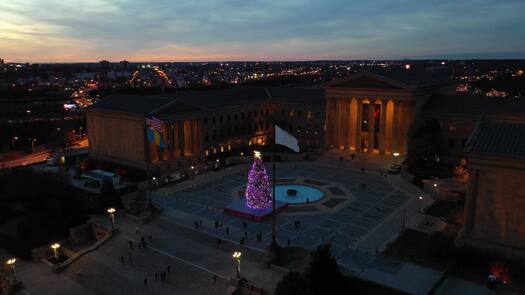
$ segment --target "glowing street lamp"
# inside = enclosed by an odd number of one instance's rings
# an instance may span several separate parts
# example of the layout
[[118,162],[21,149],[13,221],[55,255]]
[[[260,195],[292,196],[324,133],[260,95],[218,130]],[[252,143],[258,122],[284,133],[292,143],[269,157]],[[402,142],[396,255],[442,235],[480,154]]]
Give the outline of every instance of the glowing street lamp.
[[259,151],[254,151],[254,157],[257,158],[261,158],[261,152]]
[[422,202],[423,198],[422,196],[419,196],[419,207],[418,212],[421,213]]
[[14,282],[16,282],[15,268],[16,258],[11,258],[7,260],[6,263],[10,268],[11,270],[13,281]]
[[19,139],[17,136],[14,136],[12,139],[12,149],[14,152],[15,148],[15,141]]
[[58,249],[59,249],[61,245],[57,243],[55,243],[51,245],[51,249],[53,249],[54,253],[54,258],[57,259],[59,258],[59,254]]
[[232,257],[236,260],[237,264],[237,278],[240,278],[240,267],[241,259],[240,261],[242,253],[237,251],[233,253]]
[[116,209],[114,208],[108,208],[107,211],[110,217],[112,224],[112,228],[114,228],[115,222],[115,215]]

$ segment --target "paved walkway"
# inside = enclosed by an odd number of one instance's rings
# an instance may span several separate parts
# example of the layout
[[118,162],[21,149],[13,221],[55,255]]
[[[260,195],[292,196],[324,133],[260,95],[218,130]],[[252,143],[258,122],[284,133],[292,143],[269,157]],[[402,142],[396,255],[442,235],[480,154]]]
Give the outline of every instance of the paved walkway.
[[[16,271],[17,279],[23,282],[24,288],[17,294],[34,295],[68,295],[72,294],[85,295],[95,295],[96,293],[84,287],[75,280],[65,275],[59,275],[52,273],[49,267],[43,263],[39,262],[25,261],[21,259],[17,259],[16,266]],[[0,261],[4,262],[5,261],[13,256],[3,249],[0,248]]]

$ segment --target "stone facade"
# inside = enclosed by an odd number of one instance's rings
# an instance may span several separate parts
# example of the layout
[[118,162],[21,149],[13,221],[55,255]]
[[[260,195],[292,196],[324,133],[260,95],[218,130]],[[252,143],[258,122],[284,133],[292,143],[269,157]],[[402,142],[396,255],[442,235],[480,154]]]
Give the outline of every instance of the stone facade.
[[[201,92],[188,92],[181,96],[165,97],[121,97],[109,98],[87,111],[88,134],[90,142],[90,158],[144,170],[149,167],[154,171],[162,174],[172,171],[182,171],[207,159],[214,159],[232,150],[245,148],[251,145],[263,145],[268,144],[273,135],[272,121],[275,117],[277,124],[298,138],[303,149],[315,149],[324,145],[324,93],[322,89],[292,88],[283,89],[279,88],[255,88],[240,90],[220,90]],[[161,149],[146,141],[145,117],[154,116],[164,122],[165,128],[163,136],[165,148]],[[127,108],[126,103],[135,106]]]
[[385,154],[406,154],[409,132],[415,119],[421,108],[432,94],[450,91],[450,85],[446,83],[425,84],[421,85],[410,85],[376,74],[368,72],[361,72],[349,77],[326,84],[326,144],[331,147],[354,152],[363,152]]
[[461,239],[466,243],[489,250],[511,254],[516,251],[525,257],[525,221],[523,214],[525,207],[525,187],[523,183],[525,176],[525,160],[521,159],[493,156],[479,156],[469,155],[468,160],[468,166],[471,173],[465,208],[465,222],[462,232]]

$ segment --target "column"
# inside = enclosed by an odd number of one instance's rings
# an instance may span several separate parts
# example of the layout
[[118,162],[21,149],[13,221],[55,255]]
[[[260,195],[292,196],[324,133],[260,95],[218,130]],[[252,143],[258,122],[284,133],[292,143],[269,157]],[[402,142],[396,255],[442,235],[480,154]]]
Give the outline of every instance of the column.
[[371,99],[369,105],[368,124],[368,150],[367,152],[371,153],[373,152],[374,142],[374,136],[375,120],[374,118],[375,104]]
[[197,155],[199,154],[200,150],[200,134],[199,123],[198,119],[194,119],[196,120],[193,120],[193,138],[192,136],[193,142],[193,153]]
[[175,158],[180,156],[179,143],[179,130],[178,123],[179,122],[175,121],[172,126],[173,126],[173,150],[174,156]]
[[178,123],[179,135],[179,142],[180,156],[183,157],[186,155],[185,152],[185,138],[184,125],[183,121],[179,121]]
[[400,102],[398,101],[393,101],[392,116],[392,143],[391,147],[392,153],[399,153],[398,146],[398,139],[397,137],[399,136],[398,131],[399,111],[399,108]]
[[345,98],[341,98],[339,107],[340,111],[340,136],[339,145],[343,145],[345,149],[348,149],[348,118],[347,103],[347,99]]
[[184,155],[186,156],[190,156],[192,152],[192,141],[191,124],[189,120],[185,120],[183,121],[184,137]]
[[352,129],[351,130],[352,122],[352,116],[351,111],[352,113],[351,106],[351,98],[345,98],[345,146],[348,151],[350,151],[352,143],[351,137],[351,133]]
[[195,154],[195,133],[194,120],[189,120],[190,130],[191,137],[190,138],[190,152],[192,155]]
[[357,100],[353,97],[350,101],[349,125],[349,138],[350,140],[349,144],[355,152],[357,150],[356,143],[356,137],[357,126],[356,128],[357,122]]
[[380,154],[384,154],[385,153],[386,139],[386,132],[387,106],[387,102],[381,100],[381,110],[380,129],[379,144]]
[[361,99],[358,99],[357,102],[357,112],[356,137],[356,150],[357,152],[361,151],[361,139],[362,111],[362,103]]

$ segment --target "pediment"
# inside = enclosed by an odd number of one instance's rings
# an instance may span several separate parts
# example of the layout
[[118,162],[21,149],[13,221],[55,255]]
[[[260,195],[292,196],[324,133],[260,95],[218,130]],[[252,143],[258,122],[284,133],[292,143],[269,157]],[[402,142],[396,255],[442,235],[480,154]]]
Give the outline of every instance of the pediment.
[[366,72],[362,72],[334,81],[330,82],[325,85],[326,87],[345,88],[372,89],[383,89],[381,90],[389,89],[394,90],[407,89],[403,83],[396,81],[374,74]]

